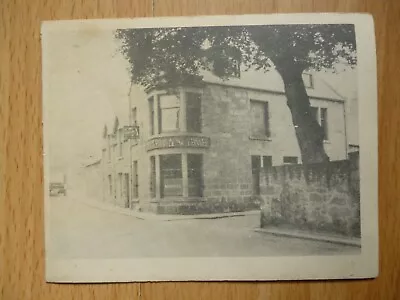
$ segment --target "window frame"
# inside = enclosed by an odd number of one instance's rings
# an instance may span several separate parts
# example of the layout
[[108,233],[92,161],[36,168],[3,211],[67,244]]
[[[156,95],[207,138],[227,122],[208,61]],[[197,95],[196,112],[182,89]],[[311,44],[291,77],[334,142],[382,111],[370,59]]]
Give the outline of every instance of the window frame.
[[119,139],[118,141],[119,145],[118,145],[119,147],[118,152],[119,158],[122,158],[123,156],[123,130],[121,127],[118,132],[118,139]]
[[306,89],[314,89],[315,84],[314,83],[314,79],[313,74],[311,74],[306,72],[302,74],[302,77],[303,83]]
[[[181,131],[180,125],[181,111],[181,102],[180,104],[179,98],[176,94],[172,94],[166,93],[167,94],[162,94],[158,95],[158,104],[157,108],[158,112],[158,132],[159,134],[168,133],[172,133]],[[167,130],[163,129],[163,111],[167,111],[165,110],[175,110],[177,111],[176,122],[176,128],[175,128],[171,130]],[[176,97],[178,104],[178,106],[173,106],[165,108],[162,107],[162,97],[166,97],[164,96],[171,96]]]
[[[203,121],[202,117],[203,113],[202,110],[202,94],[198,92],[189,91],[185,91],[186,111],[186,131],[190,133],[202,133]],[[193,124],[197,124],[198,128],[194,128],[196,126],[189,126],[190,122],[194,118],[188,113],[190,112],[190,108],[192,108],[192,112],[194,107],[198,109],[198,115],[196,115],[197,122],[191,123]],[[197,106],[191,105],[192,101],[188,99],[192,98],[188,95],[192,95],[196,96],[196,98]],[[192,130],[193,127],[194,129]]]
[[131,112],[132,116],[131,114],[132,121],[132,125],[136,126],[137,124],[137,107],[133,107]]
[[[297,156],[283,156],[283,160],[282,160],[284,165],[288,165],[299,164],[299,157]],[[290,159],[295,159],[296,162],[288,162],[286,161],[285,163],[285,159],[288,160],[286,159],[292,160]]]
[[[251,118],[250,122],[251,122],[250,130],[251,132],[250,137],[253,139],[270,139],[271,137],[270,111],[269,102],[269,101],[260,100],[252,98],[248,101],[250,101],[250,114]],[[262,105],[263,109],[263,121],[264,129],[263,127],[264,134],[260,135],[260,134],[254,132],[253,123],[253,117],[252,112],[253,106],[251,105]]]
[[[204,187],[204,177],[203,179],[204,161],[203,154],[193,153],[188,153],[187,156],[187,167],[188,173],[187,171],[188,183],[188,197],[203,197]],[[191,194],[190,183],[190,179],[195,179],[198,186],[197,189],[198,194]],[[193,168],[190,167],[194,165],[190,163],[196,161],[194,160],[199,159],[199,164],[198,169],[195,173],[199,174],[197,175],[199,176],[192,176],[193,173],[191,172]]]
[[156,97],[152,96],[148,98],[149,116],[149,132],[150,136],[153,136],[155,133],[155,98]]
[[328,112],[328,108],[324,107],[320,107],[320,125],[323,131],[324,137],[324,141],[329,141],[329,128],[328,117],[329,119]]
[[[183,173],[182,154],[180,153],[175,153],[173,154],[169,154],[159,155],[159,159],[160,163],[159,165],[160,185],[160,198],[177,197],[181,197],[184,195],[183,188],[184,190],[183,183],[183,178],[184,174]],[[177,177],[165,178],[165,173],[164,164],[164,160],[166,157],[170,157],[173,156],[179,157],[180,167],[180,177]],[[180,192],[175,195],[165,195],[165,179],[180,179],[181,181],[181,188]],[[177,169],[171,169],[174,170],[179,170]]]
[[154,197],[155,199],[157,194],[156,189],[156,175],[157,177],[156,170],[156,158],[153,154],[153,156],[150,156],[150,177],[149,184],[150,194],[150,198],[154,199]]
[[[310,105],[311,110],[312,109],[316,109],[316,120],[320,126],[323,131],[323,136],[324,134],[323,141],[328,143],[330,135],[329,134],[329,121],[328,123],[329,116],[328,111],[328,107],[318,106],[314,106]],[[323,118],[322,114],[323,115],[322,111],[326,112],[324,114],[325,117]]]

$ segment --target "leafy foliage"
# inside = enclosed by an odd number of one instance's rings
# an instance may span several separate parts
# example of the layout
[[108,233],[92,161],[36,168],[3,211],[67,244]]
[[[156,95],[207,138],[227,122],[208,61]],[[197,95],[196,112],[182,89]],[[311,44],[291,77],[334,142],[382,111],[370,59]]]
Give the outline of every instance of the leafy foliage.
[[356,47],[353,25],[340,24],[324,25],[312,25],[223,26],[213,27],[185,27],[163,28],[128,29],[117,30],[115,35],[122,43],[121,51],[129,62],[131,78],[134,83],[147,87],[172,86],[183,83],[189,83],[201,79],[201,70],[207,70],[224,79],[239,77],[240,73],[251,68],[259,70],[267,71],[274,67],[280,72],[303,71],[307,69],[332,69],[337,62],[353,65],[356,64]]
[[356,45],[353,25],[339,24],[312,24],[305,25],[228,26],[208,27],[192,27],[127,29],[117,30],[115,35],[122,43],[121,51],[128,60],[132,82],[148,88],[173,88],[183,84],[194,84],[202,80],[202,70],[210,71],[224,80],[234,77],[240,77],[240,73],[252,69],[266,72],[272,68],[276,69],[283,79],[288,106],[292,115],[292,119],[300,149],[303,163],[325,162],[329,159],[324,149],[322,129],[311,113],[309,98],[301,76],[304,71],[310,69],[318,70],[327,69],[335,70],[336,63],[356,65]]

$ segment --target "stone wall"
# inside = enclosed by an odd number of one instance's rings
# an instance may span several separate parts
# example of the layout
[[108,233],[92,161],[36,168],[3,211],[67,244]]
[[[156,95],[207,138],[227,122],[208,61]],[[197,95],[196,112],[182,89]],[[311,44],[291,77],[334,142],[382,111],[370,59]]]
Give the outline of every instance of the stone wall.
[[354,237],[360,237],[360,206],[358,164],[356,160],[331,161],[327,164],[316,164],[307,166],[299,165],[286,165],[263,170],[261,178],[261,197],[264,202],[261,217],[261,227],[276,226],[293,226],[298,229],[303,229],[325,233],[339,234]]

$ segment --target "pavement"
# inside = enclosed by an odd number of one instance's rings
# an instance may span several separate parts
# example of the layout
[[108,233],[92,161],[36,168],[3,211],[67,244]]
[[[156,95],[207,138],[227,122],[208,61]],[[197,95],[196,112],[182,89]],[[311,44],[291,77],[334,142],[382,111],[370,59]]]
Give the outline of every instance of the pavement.
[[121,214],[131,216],[143,220],[166,221],[190,220],[193,219],[215,219],[232,217],[247,216],[253,215],[260,216],[260,210],[256,210],[241,212],[216,213],[208,214],[185,215],[159,214],[143,212],[133,210],[116,206],[111,205],[106,203],[87,199],[82,202],[94,208],[105,210],[112,212],[116,212]]
[[103,208],[86,203],[70,196],[65,197],[55,197],[50,199],[49,231],[46,252],[47,258],[68,259],[73,258],[78,259],[91,258],[95,259],[153,257],[239,257],[311,255],[348,255],[361,253],[359,247],[317,240],[294,238],[281,235],[268,234],[259,231],[259,213],[253,212],[245,214],[227,215],[209,216],[175,219],[171,222],[159,222],[161,219],[141,218],[128,214],[125,209],[113,208]]

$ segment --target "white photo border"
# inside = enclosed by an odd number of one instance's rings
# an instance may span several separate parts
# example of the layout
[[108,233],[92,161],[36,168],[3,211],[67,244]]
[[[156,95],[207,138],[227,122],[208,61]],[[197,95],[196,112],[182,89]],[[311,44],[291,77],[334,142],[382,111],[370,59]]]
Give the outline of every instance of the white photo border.
[[159,281],[256,281],[372,278],[378,276],[379,267],[378,210],[378,133],[377,110],[377,75],[375,38],[373,17],[367,14],[341,14],[320,13],[316,14],[282,14],[260,15],[172,17],[127,19],[48,21],[43,22],[41,31],[42,35],[43,114],[45,223],[45,244],[48,244],[50,227],[48,222],[51,211],[51,205],[48,190],[49,159],[47,155],[49,147],[48,132],[50,126],[47,122],[46,102],[51,101],[48,97],[48,66],[50,58],[47,54],[47,34],[53,31],[67,30],[141,28],[151,27],[257,25],[290,24],[354,24],[356,33],[358,68],[359,130],[360,153],[361,225],[361,253],[356,255],[259,257],[244,258],[240,257],[168,258],[100,259],[80,259],[66,260],[46,259],[46,282],[136,282]]

